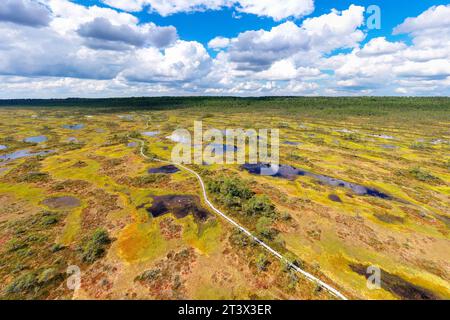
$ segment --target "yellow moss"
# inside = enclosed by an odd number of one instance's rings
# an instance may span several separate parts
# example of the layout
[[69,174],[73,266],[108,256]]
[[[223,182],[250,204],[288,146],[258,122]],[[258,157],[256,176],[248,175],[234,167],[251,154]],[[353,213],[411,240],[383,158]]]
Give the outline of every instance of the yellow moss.
[[116,146],[104,147],[99,149],[94,152],[98,155],[103,156],[110,158],[121,158],[133,152],[133,149],[129,148],[124,145],[118,145],[120,146],[114,145]]
[[396,274],[404,279],[422,287],[427,288],[443,297],[450,297],[450,287],[448,283],[442,279],[425,271],[410,267],[380,252],[370,251],[359,246],[354,246],[346,245],[331,233],[326,232],[322,234],[320,243],[314,246],[300,239],[295,234],[283,235],[283,240],[285,240],[288,248],[303,260],[312,263],[317,262],[320,266],[320,270],[334,281],[344,288],[354,292],[358,295],[363,295],[365,299],[397,299],[391,293],[384,290],[369,290],[366,285],[366,279],[349,269],[349,262],[357,262],[370,265],[378,265],[384,270],[391,273]]
[[195,290],[193,299],[198,300],[228,300],[236,298],[231,288],[227,288],[223,286],[215,286],[211,284],[212,279],[208,279],[208,281],[204,281],[200,284],[198,286]]
[[4,183],[0,183],[0,194],[5,193],[9,193],[13,195],[18,199],[25,200],[36,205],[38,205],[45,197],[43,190],[23,183],[13,185]]
[[164,239],[160,231],[158,223],[155,220],[147,223],[135,223],[128,226],[120,233],[118,240],[118,253],[121,258],[130,263],[144,262],[156,259],[163,256],[169,248],[169,241]]
[[220,239],[222,231],[221,225],[215,220],[211,220],[201,225],[197,224],[194,220],[194,218],[190,215],[179,221],[181,221],[183,225],[183,239],[192,246],[200,251],[205,254],[210,254],[218,248],[220,244]]
[[81,229],[82,215],[82,208],[81,208],[74,210],[67,215],[65,222],[65,226],[62,233],[57,242],[67,246],[73,243],[75,239],[75,237],[79,234]]

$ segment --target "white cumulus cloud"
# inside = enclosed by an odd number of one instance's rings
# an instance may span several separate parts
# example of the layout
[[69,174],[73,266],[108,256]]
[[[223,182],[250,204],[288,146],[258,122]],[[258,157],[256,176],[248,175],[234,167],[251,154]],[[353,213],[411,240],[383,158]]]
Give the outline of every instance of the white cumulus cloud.
[[285,0],[281,1],[277,0],[130,0],[126,1],[120,0],[104,0],[102,1],[112,7],[131,12],[142,11],[146,6],[150,10],[156,12],[162,16],[167,16],[178,13],[211,10],[219,10],[228,7],[233,7],[239,12],[268,17],[272,18],[277,21],[290,17],[300,18],[313,12],[314,8],[314,0]]
[[140,49],[135,52],[135,56],[128,67],[120,75],[131,81],[148,82],[174,82],[194,80],[205,75],[209,70],[211,60],[206,50],[200,43],[183,41],[179,40],[172,46],[166,49],[162,52],[154,48],[150,48]]
[[230,39],[229,38],[221,37],[220,36],[213,39],[208,42],[208,47],[215,50],[223,49],[228,47],[230,43]]

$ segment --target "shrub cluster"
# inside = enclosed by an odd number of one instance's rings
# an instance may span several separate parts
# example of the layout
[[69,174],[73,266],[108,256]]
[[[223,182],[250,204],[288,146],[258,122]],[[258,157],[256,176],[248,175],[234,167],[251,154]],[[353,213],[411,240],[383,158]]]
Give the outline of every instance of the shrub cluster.
[[267,239],[272,240],[275,238],[277,232],[272,228],[273,220],[277,217],[277,213],[275,207],[269,198],[265,195],[257,195],[252,191],[248,187],[245,183],[237,178],[220,177],[219,179],[209,181],[207,184],[207,188],[210,193],[214,195],[215,199],[224,206],[240,214],[246,218],[252,220],[256,228],[258,235]]
[[82,256],[84,262],[89,263],[93,263],[98,259],[104,256],[107,247],[111,241],[108,234],[105,230],[101,229],[97,229],[91,237],[83,247]]

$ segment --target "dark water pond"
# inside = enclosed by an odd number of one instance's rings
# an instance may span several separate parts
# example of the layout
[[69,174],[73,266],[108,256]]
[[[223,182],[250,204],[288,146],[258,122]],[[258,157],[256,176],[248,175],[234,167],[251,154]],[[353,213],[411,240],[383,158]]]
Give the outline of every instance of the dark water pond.
[[337,195],[333,194],[330,194],[328,197],[328,199],[334,202],[338,202],[340,203],[342,202],[341,198]]
[[241,167],[252,174],[270,176],[293,180],[298,176],[309,176],[327,185],[335,187],[343,187],[351,190],[358,195],[366,195],[386,199],[393,199],[390,195],[386,194],[375,189],[338,179],[323,175],[313,173],[293,167],[289,165],[281,165],[277,167],[272,167],[268,164],[246,164]]
[[52,209],[58,210],[61,209],[71,209],[77,207],[79,207],[81,204],[80,200],[74,197],[68,196],[63,196],[61,197],[56,197],[48,198],[42,201],[42,204]]
[[44,142],[48,140],[46,136],[40,135],[42,136],[37,136],[29,137],[24,139],[24,142],[31,143],[40,143]]
[[8,161],[22,158],[26,157],[37,156],[42,156],[55,152],[51,150],[33,153],[32,153],[28,150],[20,150],[10,153],[11,154],[0,155],[0,160],[3,161]]
[[156,168],[150,168],[148,171],[148,173],[153,174],[172,174],[176,173],[180,171],[176,166],[172,165],[166,165],[168,166],[164,166]]
[[83,124],[74,124],[72,125],[63,125],[64,130],[65,129],[74,130],[79,130],[84,128],[86,126]]
[[[388,291],[402,299],[407,300],[437,300],[440,298],[427,289],[421,287],[417,285],[413,284],[398,276],[387,272],[381,269],[381,286],[384,290]],[[368,279],[371,274],[367,272],[368,266],[357,264],[351,264],[350,266],[351,270],[365,277]]]
[[209,215],[208,211],[203,208],[200,204],[200,200],[198,196],[182,195],[168,195],[164,196],[156,196],[152,197],[153,201],[151,207],[145,209],[154,217],[159,217],[172,212],[177,219],[181,219],[191,214],[192,214],[197,221],[206,221]]

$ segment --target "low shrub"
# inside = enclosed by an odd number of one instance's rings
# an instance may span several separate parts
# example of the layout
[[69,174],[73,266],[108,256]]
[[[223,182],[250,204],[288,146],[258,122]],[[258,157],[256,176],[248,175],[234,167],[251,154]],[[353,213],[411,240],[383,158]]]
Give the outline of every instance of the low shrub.
[[258,195],[251,198],[247,202],[244,207],[244,213],[249,216],[255,216],[262,217],[260,216],[269,217],[274,217],[276,213],[275,211],[275,207],[270,200],[266,195]]
[[26,182],[30,183],[43,182],[48,181],[49,177],[50,176],[46,173],[36,172],[30,172],[32,173],[28,173],[22,176],[17,180],[20,182]]
[[415,178],[416,179],[423,182],[434,182],[432,183],[440,182],[440,179],[434,176],[428,172],[420,168],[414,168],[410,170],[409,169],[409,174]]
[[257,268],[261,271],[266,271],[268,266],[269,262],[266,255],[263,253],[260,253],[256,259],[256,264]]
[[111,241],[106,230],[101,229],[97,229],[90,238],[84,246],[82,252],[82,258],[84,262],[88,263],[92,263],[99,259],[99,258],[103,257],[106,251],[106,247],[110,244]]
[[30,292],[35,289],[38,284],[38,280],[35,273],[33,272],[28,272],[21,275],[17,278],[6,288],[6,292],[11,294],[16,293],[25,293]]

